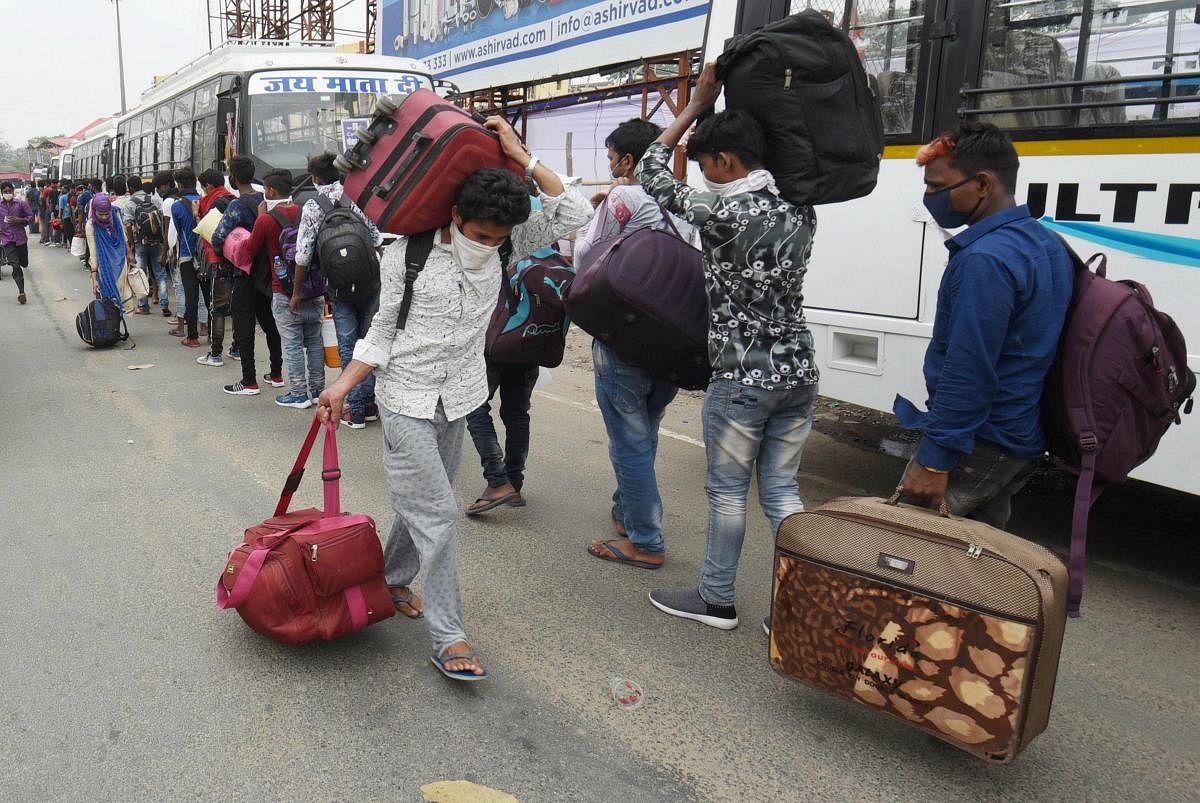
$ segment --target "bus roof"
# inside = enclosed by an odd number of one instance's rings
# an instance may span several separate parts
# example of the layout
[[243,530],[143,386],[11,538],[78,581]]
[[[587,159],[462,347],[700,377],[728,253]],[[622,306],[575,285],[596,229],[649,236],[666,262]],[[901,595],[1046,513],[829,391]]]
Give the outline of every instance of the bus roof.
[[122,117],[121,122],[157,102],[170,98],[178,92],[224,73],[243,73],[265,69],[323,68],[328,69],[347,68],[407,71],[429,76],[429,71],[423,63],[415,60],[396,57],[340,52],[330,45],[285,43],[260,41],[247,43],[243,41],[226,43],[184,65],[142,93],[140,106]]

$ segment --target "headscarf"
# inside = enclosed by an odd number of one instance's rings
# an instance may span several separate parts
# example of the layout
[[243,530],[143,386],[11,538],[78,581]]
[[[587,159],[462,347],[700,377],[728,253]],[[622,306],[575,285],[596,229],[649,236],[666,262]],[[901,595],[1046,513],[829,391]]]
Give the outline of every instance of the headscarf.
[[[102,229],[111,236],[114,232],[114,216],[112,213],[112,206],[110,198],[106,194],[95,195],[91,202],[90,209],[90,219],[96,230]],[[100,221],[97,217],[98,213],[109,213],[109,218],[107,222]]]

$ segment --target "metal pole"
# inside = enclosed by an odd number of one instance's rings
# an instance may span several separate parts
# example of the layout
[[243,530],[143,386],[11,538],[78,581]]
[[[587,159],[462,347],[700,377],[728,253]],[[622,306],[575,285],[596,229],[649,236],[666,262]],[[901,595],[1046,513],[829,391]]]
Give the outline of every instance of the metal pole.
[[123,62],[123,50],[119,6],[120,0],[113,0],[116,12],[116,21],[118,45],[119,78],[120,82],[121,112],[123,114],[127,111],[125,81]]

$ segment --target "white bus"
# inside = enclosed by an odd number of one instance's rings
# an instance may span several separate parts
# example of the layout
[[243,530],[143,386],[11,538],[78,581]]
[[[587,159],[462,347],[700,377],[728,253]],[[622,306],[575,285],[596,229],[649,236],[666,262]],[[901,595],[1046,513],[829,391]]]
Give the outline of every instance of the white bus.
[[[819,207],[817,240],[805,285],[806,309],[816,341],[823,395],[889,411],[897,392],[916,400],[925,399],[922,358],[931,335],[938,286],[948,258],[943,242],[951,235],[932,222],[922,204],[922,171],[914,163],[916,148],[966,118],[992,122],[1008,130],[1022,159],[1018,198],[1085,256],[1103,249],[1109,256],[1109,277],[1134,279],[1148,285],[1159,307],[1173,316],[1190,344],[1189,366],[1200,373],[1200,111],[1197,64],[1200,36],[1196,0],[713,0],[705,46],[705,60],[714,60],[730,36],[808,8],[819,9],[854,38],[880,96],[887,136],[877,189],[865,199]],[[1154,458],[1134,473],[1137,478],[1195,494],[1200,493],[1200,413],[1168,432]]]
[[[105,133],[73,146],[69,176],[102,179],[114,174],[136,174],[148,178],[158,171],[190,166],[198,173],[213,167],[224,170],[231,155],[242,153],[253,157],[259,178],[271,169],[288,169],[297,179],[306,177],[306,159],[325,151],[343,152],[352,141],[354,131],[370,117],[376,96],[385,95],[397,100],[419,88],[433,88],[430,76],[423,64],[409,59],[342,53],[327,45],[301,45],[272,42],[229,42],[190,62],[143,93],[139,106],[118,118]],[[85,171],[79,159],[87,159]]]

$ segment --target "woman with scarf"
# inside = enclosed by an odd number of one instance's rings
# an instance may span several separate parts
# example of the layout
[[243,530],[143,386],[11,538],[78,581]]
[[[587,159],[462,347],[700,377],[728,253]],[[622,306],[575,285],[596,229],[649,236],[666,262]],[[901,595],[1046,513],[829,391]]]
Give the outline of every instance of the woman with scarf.
[[100,298],[110,298],[128,313],[132,313],[137,305],[137,299],[126,278],[131,255],[119,210],[113,208],[109,197],[104,193],[93,198],[87,217],[86,227],[93,294]]

